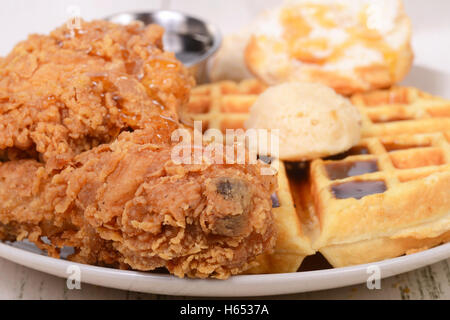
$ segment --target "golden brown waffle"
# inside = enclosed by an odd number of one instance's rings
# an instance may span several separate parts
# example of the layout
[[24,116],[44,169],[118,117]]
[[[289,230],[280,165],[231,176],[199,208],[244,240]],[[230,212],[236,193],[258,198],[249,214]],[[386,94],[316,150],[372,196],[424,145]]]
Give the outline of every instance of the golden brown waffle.
[[433,132],[441,132],[446,130],[450,130],[450,102],[441,98],[435,97],[414,88],[404,87],[395,87],[389,90],[374,91],[369,93],[354,95],[351,99],[354,105],[358,106],[363,118],[363,137],[382,136],[393,136],[403,134],[411,134]]
[[351,101],[360,109],[364,119],[363,130],[365,137],[359,145],[345,154],[326,160],[316,160],[311,163],[310,180],[316,214],[320,222],[320,235],[313,240],[313,247],[318,249],[334,267],[371,262],[422,250],[450,240],[450,130],[450,107],[450,102],[429,95],[412,88],[397,87],[392,89],[354,96]]
[[251,79],[237,83],[230,81],[226,81],[198,86],[192,90],[190,102],[187,107],[188,116],[193,120],[202,121],[203,130],[210,128],[221,129],[224,133],[226,129],[231,129],[244,128],[244,122],[248,117],[249,109],[257,98],[267,87],[258,80]]
[[[307,237],[312,239],[313,248],[320,251],[334,267],[377,261],[429,248],[450,240],[450,102],[430,95],[413,88],[396,87],[391,89],[353,96],[352,101],[363,114],[363,138],[360,144],[344,154],[324,160],[316,160],[309,164],[289,163],[280,166],[279,181],[280,208],[274,210],[281,236],[274,254],[260,257],[260,267],[253,272],[290,272],[302,261],[304,256],[315,252],[309,248]],[[242,128],[250,107],[265,87],[254,79],[240,83],[224,82],[197,87],[194,91],[188,109],[194,119],[204,121],[204,128]],[[284,267],[291,262],[293,267]]]
[[[251,106],[256,99],[267,87],[257,80],[245,80],[240,83],[225,81],[213,84],[200,85],[192,90],[190,103],[187,108],[188,115],[194,120],[202,121],[203,130],[212,128],[222,130],[243,128]],[[273,198],[273,212],[278,234],[276,246],[273,253],[259,256],[257,260],[258,265],[249,271],[249,273],[281,273],[297,271],[305,257],[314,253],[311,247],[309,239],[304,235],[300,221],[295,209],[284,165],[282,162],[273,164],[278,170],[278,192]]]

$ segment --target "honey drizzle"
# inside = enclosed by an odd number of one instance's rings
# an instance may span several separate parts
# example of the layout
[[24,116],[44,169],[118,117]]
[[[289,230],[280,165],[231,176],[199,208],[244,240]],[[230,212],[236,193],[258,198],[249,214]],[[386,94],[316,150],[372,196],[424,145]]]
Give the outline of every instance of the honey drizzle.
[[[356,26],[349,27],[344,30],[349,34],[348,39],[342,44],[334,48],[331,53],[326,57],[319,57],[315,54],[318,50],[323,51],[330,49],[330,45],[326,38],[307,39],[313,29],[302,15],[298,7],[295,6],[284,9],[281,13],[281,22],[284,27],[284,37],[288,44],[291,56],[303,62],[322,65],[326,63],[337,61],[343,57],[348,49],[357,44],[361,44],[365,47],[382,53],[385,62],[389,68],[392,77],[395,75],[395,68],[398,59],[398,55],[383,38],[377,30],[369,28],[368,23],[367,7],[360,13],[359,22]],[[328,29],[335,28],[338,24],[328,17],[330,10],[329,6],[317,4],[309,4],[301,6],[302,9],[310,10],[314,18],[323,28]],[[340,10],[344,10],[343,6],[333,6]]]

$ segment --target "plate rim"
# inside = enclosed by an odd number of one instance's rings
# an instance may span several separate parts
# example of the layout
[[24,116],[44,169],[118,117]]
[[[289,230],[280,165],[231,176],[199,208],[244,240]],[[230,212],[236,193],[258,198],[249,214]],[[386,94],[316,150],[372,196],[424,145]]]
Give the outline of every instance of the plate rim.
[[207,297],[247,297],[268,296],[318,291],[343,287],[365,283],[370,275],[367,268],[375,266],[379,268],[382,279],[411,271],[450,258],[450,242],[439,246],[413,254],[362,265],[331,269],[290,273],[233,276],[226,280],[208,279],[194,279],[180,278],[167,274],[156,274],[130,270],[121,270],[77,263],[61,259],[53,258],[4,243],[0,243],[0,257],[29,268],[62,278],[68,278],[67,268],[74,265],[80,267],[81,277],[81,289],[83,283],[118,289],[145,293],[178,296]]

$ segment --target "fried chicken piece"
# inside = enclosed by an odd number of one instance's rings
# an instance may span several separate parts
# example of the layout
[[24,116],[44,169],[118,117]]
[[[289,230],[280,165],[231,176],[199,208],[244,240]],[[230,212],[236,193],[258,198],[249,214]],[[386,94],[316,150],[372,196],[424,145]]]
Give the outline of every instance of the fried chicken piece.
[[[70,258],[78,262],[144,270],[166,267],[170,272],[178,276],[225,278],[248,268],[253,258],[274,246],[275,234],[271,211],[271,196],[276,186],[275,176],[263,176],[260,172],[262,164],[210,164],[205,161],[197,165],[177,164],[171,159],[174,146],[170,141],[168,134],[161,134],[159,127],[150,126],[143,130],[122,133],[114,143],[100,146],[76,156],[72,163],[53,176],[44,165],[34,160],[21,160],[5,162],[0,167],[0,238],[12,240],[30,239],[53,256],[58,257],[58,249],[64,245],[76,247],[76,253]],[[45,235],[50,242],[42,240]]]
[[54,257],[59,257],[59,250],[64,246],[75,247],[75,253],[69,258],[77,262],[149,271],[163,266],[177,276],[224,278],[248,269],[254,257],[272,248],[275,238],[270,199],[277,183],[274,177],[261,175],[261,165],[218,164],[207,161],[195,165],[177,164],[171,159],[175,145],[169,140],[173,131],[180,127],[177,109],[187,101],[193,79],[173,55],[162,51],[162,29],[157,26],[144,27],[139,24],[121,26],[102,21],[82,22],[81,29],[59,28],[48,36],[33,35],[15,47],[8,56],[0,60],[0,159],[4,161],[0,166],[0,239],[11,241],[29,239]]
[[112,142],[123,131],[143,128],[157,117],[165,117],[178,121],[176,109],[187,101],[193,80],[184,67],[173,54],[162,51],[163,28],[155,25],[145,27],[138,23],[123,26],[104,21],[82,22],[80,29],[70,29],[65,25],[47,35],[33,35],[16,46],[9,55],[0,60],[0,150],[17,149],[27,152],[38,152],[40,159],[56,167],[62,167],[75,155],[104,143]]

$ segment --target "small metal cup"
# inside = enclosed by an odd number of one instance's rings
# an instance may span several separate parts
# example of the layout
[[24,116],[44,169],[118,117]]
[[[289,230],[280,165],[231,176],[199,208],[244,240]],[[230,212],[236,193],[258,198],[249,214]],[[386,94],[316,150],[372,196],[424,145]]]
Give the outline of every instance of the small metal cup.
[[217,27],[200,19],[192,17],[176,11],[161,10],[152,12],[130,12],[120,13],[106,17],[105,20],[122,24],[128,24],[134,21],[140,21],[146,24],[155,23],[165,28],[165,34],[163,38],[164,50],[174,52],[177,58],[186,66],[187,66],[196,79],[197,83],[203,83],[207,81],[207,74],[206,70],[208,60],[217,50],[220,46],[221,42],[221,35]]

